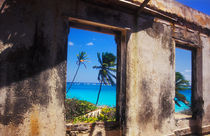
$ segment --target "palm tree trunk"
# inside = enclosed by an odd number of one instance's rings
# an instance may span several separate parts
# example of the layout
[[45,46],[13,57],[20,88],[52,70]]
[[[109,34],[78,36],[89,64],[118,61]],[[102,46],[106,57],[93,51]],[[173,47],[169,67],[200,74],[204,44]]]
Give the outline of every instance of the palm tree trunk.
[[100,94],[102,86],[102,80],[100,83],[100,86],[97,98],[96,105],[97,106],[99,99]]
[[80,63],[79,62],[78,67],[72,81],[66,93],[66,95],[71,88],[75,79],[80,67]]

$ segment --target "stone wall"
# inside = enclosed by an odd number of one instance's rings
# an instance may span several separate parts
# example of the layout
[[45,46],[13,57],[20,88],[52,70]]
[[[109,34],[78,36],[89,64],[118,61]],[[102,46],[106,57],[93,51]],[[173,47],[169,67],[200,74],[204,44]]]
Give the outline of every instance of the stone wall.
[[116,122],[100,122],[96,123],[92,123],[78,124],[72,125],[74,124],[67,125],[67,136],[89,136],[91,135],[96,136],[94,135],[99,136],[121,136],[121,132],[122,133],[119,127],[119,124]]
[[[67,40],[69,26],[77,26],[104,32],[116,34],[118,45],[119,68],[118,77],[120,74],[118,92],[118,117],[119,125],[115,131],[121,130],[120,134],[128,136],[145,136],[152,135],[156,136],[169,135],[175,135],[174,131],[187,128],[186,134],[193,130],[200,131],[202,127],[210,125],[209,114],[210,110],[209,91],[210,87],[208,83],[210,76],[209,72],[210,44],[210,31],[207,24],[198,24],[197,18],[195,24],[189,20],[182,18],[184,13],[180,16],[175,16],[180,20],[176,23],[166,16],[175,17],[169,13],[163,16],[165,10],[161,8],[157,11],[164,11],[158,14],[147,11],[143,12],[137,17],[135,14],[139,7],[115,1],[104,1],[92,0],[91,2],[86,0],[47,0],[43,1],[39,0],[0,0],[0,134],[4,136],[43,136],[47,135],[58,136],[64,136],[66,131],[64,115],[65,111],[64,106],[66,74]],[[195,95],[193,99],[193,119],[188,121],[184,120],[177,125],[174,116],[174,106],[175,84],[175,49],[176,43],[185,46],[195,49],[196,55],[194,58],[196,62]],[[72,23],[68,17],[71,17],[92,22],[92,26],[76,21]],[[108,135],[109,132],[103,130],[101,135]],[[181,6],[170,1],[171,4],[180,8]],[[202,15],[202,18],[210,18]]]

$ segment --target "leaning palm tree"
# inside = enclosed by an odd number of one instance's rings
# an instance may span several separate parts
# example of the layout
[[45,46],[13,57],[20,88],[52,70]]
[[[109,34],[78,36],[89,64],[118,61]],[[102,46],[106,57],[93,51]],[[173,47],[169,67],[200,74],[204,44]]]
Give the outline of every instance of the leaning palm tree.
[[85,67],[86,68],[85,62],[87,62],[87,58],[88,60],[86,52],[82,52],[84,51],[78,53],[80,54],[77,54],[77,60],[76,65],[77,63],[77,69],[71,83],[66,93],[68,93],[68,92],[71,88],[76,77],[78,73],[80,66],[83,64]]
[[116,79],[115,73],[114,75],[113,72],[116,73],[116,61],[115,63],[116,59],[116,56],[111,53],[106,52],[105,54],[103,51],[102,56],[100,56],[100,53],[97,53],[98,61],[100,64],[99,66],[93,66],[94,69],[98,69],[99,71],[98,76],[98,80],[100,83],[99,91],[98,94],[97,98],[96,105],[97,106],[101,90],[102,86],[102,84],[109,85],[114,85],[115,83],[114,79]]
[[189,82],[187,79],[186,81],[184,77],[180,72],[176,72],[176,76],[175,91],[175,98],[177,98],[173,100],[175,100],[175,104],[176,104],[180,107],[182,106],[179,104],[179,100],[180,101],[189,106],[190,106],[189,102],[184,95],[179,92],[180,91],[186,90],[189,89]]

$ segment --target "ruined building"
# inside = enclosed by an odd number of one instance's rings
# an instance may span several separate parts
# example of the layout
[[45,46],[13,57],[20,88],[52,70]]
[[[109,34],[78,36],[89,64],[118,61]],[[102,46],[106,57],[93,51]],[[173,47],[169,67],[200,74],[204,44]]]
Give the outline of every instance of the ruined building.
[[[117,99],[117,117],[116,128],[118,133],[114,134],[129,136],[163,136],[184,135],[192,133],[200,134],[210,132],[210,74],[209,70],[210,66],[210,16],[185,6],[173,0],[0,0],[0,136],[65,136],[66,132],[65,119],[65,110],[64,106],[66,77],[67,41],[69,27],[73,27],[111,34],[115,35],[118,46]],[[193,59],[192,118],[188,119],[178,120],[174,118],[175,74],[175,46],[192,49]],[[102,133],[94,129],[90,135],[109,135],[105,125]],[[93,125],[97,128],[97,124]]]

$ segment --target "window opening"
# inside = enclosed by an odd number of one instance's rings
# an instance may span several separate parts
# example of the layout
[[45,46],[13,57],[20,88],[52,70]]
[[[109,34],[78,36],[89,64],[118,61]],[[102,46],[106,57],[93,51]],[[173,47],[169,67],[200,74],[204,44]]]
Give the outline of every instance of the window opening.
[[193,84],[192,79],[192,75],[193,71],[192,66],[192,50],[190,49],[181,48],[177,47],[176,49],[175,58],[176,71],[175,76],[175,99],[174,97],[175,105],[175,118],[177,119],[190,118],[192,117],[191,106],[191,100],[193,88],[192,85]]
[[117,46],[115,42],[115,36],[106,34],[89,31],[84,30],[75,28],[70,28],[70,32],[68,36],[67,69],[66,97],[65,103],[66,107],[66,118],[67,122],[72,123],[79,123],[83,122],[90,123],[101,121],[116,121],[116,92],[117,60]]

